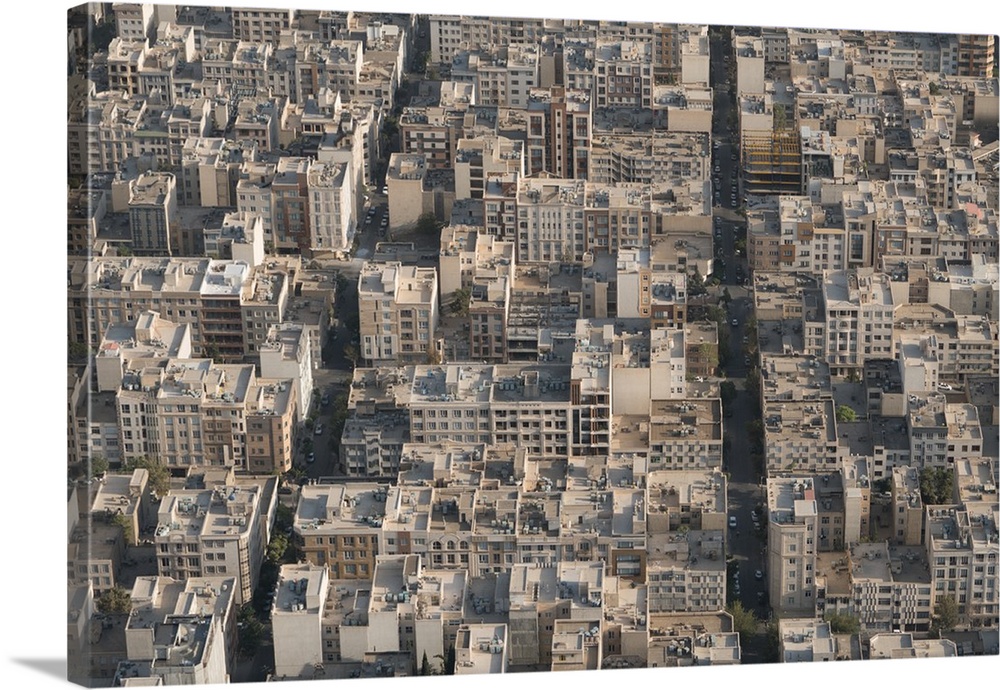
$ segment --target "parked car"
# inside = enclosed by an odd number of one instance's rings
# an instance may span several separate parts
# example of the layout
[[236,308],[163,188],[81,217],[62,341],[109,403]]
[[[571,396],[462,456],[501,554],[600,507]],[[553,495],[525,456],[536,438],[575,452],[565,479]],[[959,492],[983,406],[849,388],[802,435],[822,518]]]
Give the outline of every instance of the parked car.
[[731,322],[732,327],[738,327],[739,324],[738,319],[734,318],[733,318]]
[[755,579],[758,580],[763,580],[763,572],[760,570],[756,570],[754,574]]
[[314,434],[318,436],[323,434],[324,428],[322,423],[317,423],[314,430]]
[[736,516],[730,516],[728,521],[729,527],[735,529],[737,526],[737,520]]
[[322,406],[328,406],[331,400],[329,392],[325,392],[322,396],[321,401]]

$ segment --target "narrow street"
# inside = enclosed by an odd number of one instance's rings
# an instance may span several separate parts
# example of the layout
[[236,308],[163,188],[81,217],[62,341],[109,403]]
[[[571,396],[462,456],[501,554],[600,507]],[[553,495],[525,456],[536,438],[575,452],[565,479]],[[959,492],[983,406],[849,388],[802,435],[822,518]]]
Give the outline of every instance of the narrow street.
[[[741,640],[743,663],[762,663],[766,661],[766,641],[764,621],[768,619],[764,530],[756,525],[767,525],[760,513],[755,525],[754,512],[765,501],[759,471],[752,458],[753,449],[748,426],[756,417],[758,404],[744,388],[748,370],[757,366],[755,359],[746,359],[743,340],[749,337],[747,323],[754,314],[752,296],[746,286],[750,277],[745,251],[737,252],[741,239],[745,244],[745,220],[740,211],[742,204],[740,177],[738,130],[730,126],[734,87],[729,72],[730,45],[727,31],[712,35],[710,45],[712,86],[714,90],[713,129],[713,222],[717,256],[723,264],[715,274],[731,297],[726,318],[730,328],[729,357],[725,370],[726,378],[736,386],[736,396],[727,408],[723,426],[726,449],[724,469],[728,474],[728,515],[736,519],[736,527],[728,529],[728,548],[731,561],[728,587],[729,601],[740,601],[744,609],[752,611],[761,622],[754,638]],[[759,570],[763,579],[755,577]]]

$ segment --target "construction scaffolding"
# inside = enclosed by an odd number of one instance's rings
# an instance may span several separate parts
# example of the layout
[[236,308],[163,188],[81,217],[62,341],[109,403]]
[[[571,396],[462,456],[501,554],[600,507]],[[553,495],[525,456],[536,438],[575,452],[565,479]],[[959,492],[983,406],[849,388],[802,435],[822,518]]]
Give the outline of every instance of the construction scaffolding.
[[745,192],[751,194],[765,194],[798,195],[803,193],[803,184],[800,136],[797,132],[789,130],[766,133],[748,133],[743,136],[742,164],[745,182],[744,187]]

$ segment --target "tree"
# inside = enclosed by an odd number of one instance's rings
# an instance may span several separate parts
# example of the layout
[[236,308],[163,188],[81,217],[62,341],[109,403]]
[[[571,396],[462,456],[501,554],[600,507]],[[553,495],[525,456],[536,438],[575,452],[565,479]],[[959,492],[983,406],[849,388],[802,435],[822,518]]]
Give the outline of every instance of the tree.
[[728,606],[726,610],[733,618],[733,630],[739,634],[743,641],[757,634],[758,622],[753,612],[744,608],[741,602],[737,600]]
[[449,306],[450,311],[454,314],[460,316],[467,316],[469,313],[469,308],[471,301],[471,289],[462,287],[456,290]]
[[696,266],[688,281],[688,295],[693,297],[704,294],[707,292],[704,279],[699,270]]
[[154,492],[161,497],[169,491],[170,472],[163,465],[147,456],[142,456],[137,459],[126,461],[123,466],[125,473],[132,473],[136,469],[145,469],[149,474],[149,485]]
[[356,346],[352,343],[345,346],[343,352],[345,358],[352,363],[352,367],[356,367],[357,363],[360,358],[360,354]]
[[274,564],[278,564],[282,562],[288,548],[289,542],[285,534],[278,532],[272,536],[267,548],[267,560]]
[[90,478],[94,478],[105,474],[109,468],[109,464],[106,458],[101,455],[95,455],[90,458],[87,470],[87,476]]
[[118,512],[113,515],[112,520],[112,524],[122,527],[124,540],[128,543],[134,543],[135,539],[133,524],[130,518],[122,512]]
[[435,342],[432,340],[428,345],[426,352],[426,363],[432,365],[441,364],[442,358]]
[[773,107],[773,128],[775,132],[781,131],[785,129],[787,125],[787,117],[785,107],[783,104],[777,103]]
[[731,381],[725,381],[720,384],[720,396],[723,405],[728,407],[735,399],[737,394],[737,391],[735,383]]
[[214,362],[218,363],[221,353],[217,344],[210,341],[206,343],[204,350],[204,357],[212,359]]
[[433,675],[433,673],[426,651],[424,651],[423,654],[420,668],[419,675],[424,676]]
[[438,233],[445,224],[438,221],[433,212],[428,212],[419,216],[416,226],[416,230],[419,234],[427,236],[432,236]]
[[760,371],[756,367],[752,367],[747,373],[744,382],[744,389],[751,394],[751,398],[759,402],[760,396],[760,388],[761,384]]
[[108,614],[126,614],[131,612],[132,606],[131,595],[129,591],[117,584],[100,596],[96,603],[97,608],[101,613]]
[[732,301],[732,297],[728,287],[725,287],[723,291],[722,297],[722,301],[728,306],[731,301]]
[[952,502],[954,494],[954,481],[952,471],[947,468],[928,468],[921,469],[919,482],[922,502],[926,505],[940,505]]
[[848,405],[839,405],[836,409],[835,413],[837,422],[854,422],[857,418],[856,412]]
[[259,620],[251,602],[247,602],[241,607],[238,617],[239,641],[240,653],[245,657],[252,657],[264,636],[265,630],[263,623]]
[[959,615],[958,606],[954,596],[946,595],[938,598],[935,604],[934,613],[931,625],[931,631],[940,637],[942,633],[954,631],[959,622]]
[[89,354],[89,349],[85,343],[73,341],[68,343],[68,357],[69,361],[80,361],[86,359]]
[[767,624],[765,634],[765,644],[764,657],[766,663],[776,663],[780,661],[780,651],[779,620],[777,617],[773,617]]
[[930,95],[935,96],[940,93],[940,88],[937,83],[931,81],[928,85],[928,90]]
[[834,613],[827,613],[824,618],[830,625],[831,631],[835,634],[849,634],[854,635],[860,633],[860,622],[858,618],[846,614]]

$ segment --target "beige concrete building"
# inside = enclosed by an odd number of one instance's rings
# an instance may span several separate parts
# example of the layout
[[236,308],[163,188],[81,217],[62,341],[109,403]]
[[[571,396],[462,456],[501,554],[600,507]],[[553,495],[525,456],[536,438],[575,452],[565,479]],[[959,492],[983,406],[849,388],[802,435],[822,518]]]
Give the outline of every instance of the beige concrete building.
[[293,380],[260,378],[248,391],[246,417],[246,459],[247,469],[254,474],[266,475],[283,473],[291,469],[294,453],[298,415],[298,398]]
[[998,611],[998,591],[1000,583],[995,568],[989,567],[998,560],[996,509],[984,509],[980,502],[964,508],[953,506],[928,506],[925,518],[924,540],[930,571],[934,602],[945,596],[955,597],[961,622],[974,627],[985,627],[995,624]]
[[301,324],[286,322],[279,325],[273,325],[268,329],[267,338],[257,349],[259,353],[261,377],[269,379],[290,379],[295,392],[295,420],[300,423],[308,416],[313,406],[313,370],[319,365],[313,361],[308,329]]
[[870,653],[869,659],[941,658],[958,656],[958,649],[953,641],[945,639],[915,639],[911,633],[882,633],[872,637],[869,643]]
[[160,575],[180,580],[196,577],[235,576],[235,602],[241,604],[249,601],[256,586],[273,522],[276,497],[276,482],[272,481],[228,483],[200,490],[172,490],[161,501],[155,535],[157,568]]
[[465,623],[458,628],[455,645],[456,662],[455,667],[455,675],[463,675],[485,673],[506,673],[508,654],[507,648],[508,636],[507,624]]
[[376,559],[380,549],[381,523],[385,514],[386,490],[384,486],[369,483],[353,484],[311,484],[303,487],[296,513],[294,526],[296,537],[301,540],[307,562],[328,568],[331,579],[369,579],[374,575]]
[[277,676],[291,678],[310,678],[316,676],[316,668],[324,663],[324,647],[322,638],[323,616],[330,591],[328,569],[307,564],[283,565],[278,575],[277,594],[272,605],[271,620],[274,632],[274,672]]
[[170,255],[173,247],[178,247],[179,243],[176,235],[177,193],[175,175],[168,173],[142,174],[128,186],[130,191],[128,204],[129,220],[133,251],[140,254]]
[[767,583],[772,607],[780,617],[805,614],[808,618],[815,615],[816,538],[819,532],[818,507],[812,478],[772,478],[767,481],[768,511]]
[[179,581],[166,577],[138,577],[132,589],[132,610],[125,625],[126,653],[117,668],[116,683],[124,687],[147,685],[165,685],[228,682],[230,672],[235,668],[237,637],[237,613],[236,598],[238,579],[233,577],[205,577]]
[[358,288],[359,310],[361,317],[361,357],[367,361],[376,363],[403,362],[421,362],[426,359],[428,346],[434,339],[438,316],[438,297],[437,274],[436,269],[402,265],[398,261],[384,264],[369,262],[362,267]]
[[831,630],[829,623],[812,619],[780,619],[778,632],[780,649],[780,659],[783,663],[831,661],[838,659],[836,639]]

